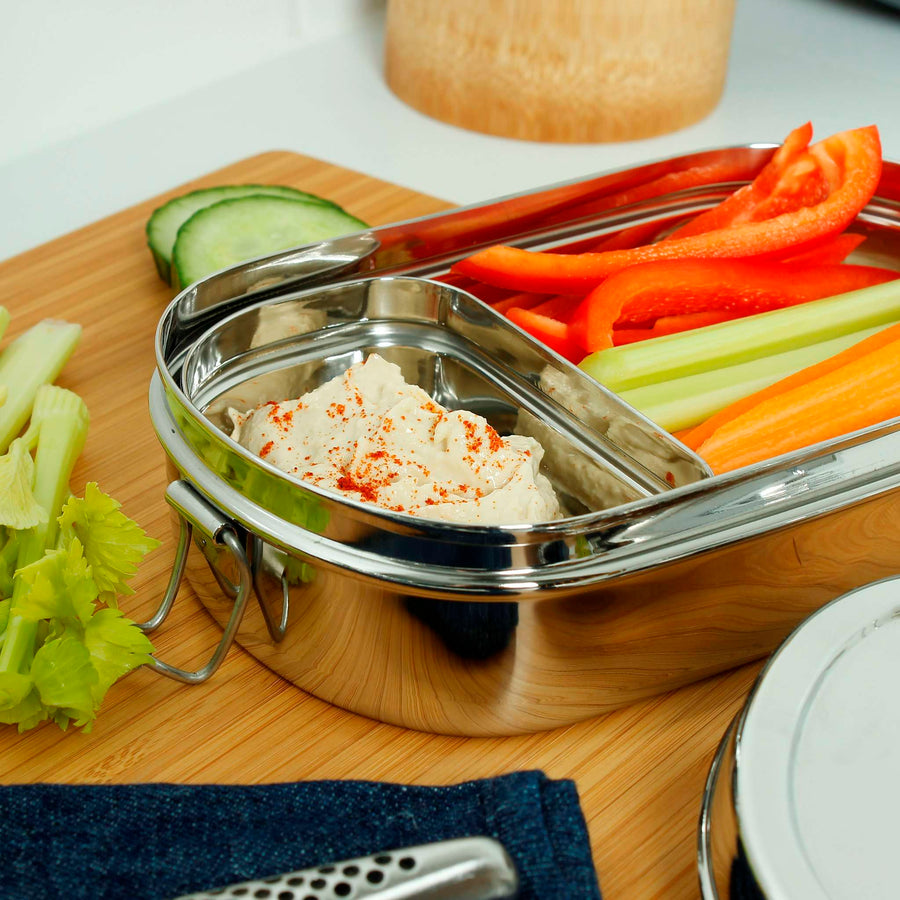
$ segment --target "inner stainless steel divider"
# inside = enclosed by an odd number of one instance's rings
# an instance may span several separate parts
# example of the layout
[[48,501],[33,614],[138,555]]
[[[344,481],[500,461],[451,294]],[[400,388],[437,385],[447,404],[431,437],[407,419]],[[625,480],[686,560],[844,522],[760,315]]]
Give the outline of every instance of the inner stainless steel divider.
[[[251,407],[275,397],[298,396],[344,370],[346,361],[359,361],[369,352],[383,352],[399,363],[407,375],[446,407],[468,409],[486,416],[502,432],[524,428],[524,418],[548,437],[548,457],[559,447],[552,435],[561,436],[572,452],[586,455],[624,484],[617,502],[625,498],[658,493],[713,474],[702,460],[593,379],[554,358],[520,333],[509,322],[463,292],[439,283],[401,277],[354,281],[300,292],[286,299],[264,301],[229,315],[198,338],[185,358],[180,375],[182,392],[209,419],[211,410],[221,413],[223,405]],[[592,427],[572,412],[573,399],[590,412],[596,427]],[[616,443],[613,434],[631,435],[633,445],[626,449]],[[266,465],[273,475],[285,481],[285,475]],[[234,447],[255,464],[256,456]],[[587,512],[598,504],[584,503]]]

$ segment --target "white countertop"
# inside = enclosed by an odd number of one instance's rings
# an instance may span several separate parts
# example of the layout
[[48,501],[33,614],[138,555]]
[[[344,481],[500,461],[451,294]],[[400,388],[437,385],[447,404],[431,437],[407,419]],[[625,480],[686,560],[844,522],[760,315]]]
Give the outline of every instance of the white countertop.
[[[0,80],[14,85],[10,114],[0,127],[0,259],[11,256],[231,162],[268,149],[291,150],[349,167],[453,202],[469,203],[669,156],[722,145],[780,141],[793,127],[811,119],[818,137],[873,122],[879,126],[886,158],[900,159],[900,10],[862,0],[738,0],[727,84],[720,105],[699,124],[657,138],[617,144],[543,144],[485,136],[431,120],[403,104],[388,90],[382,74],[383,14],[376,0],[356,0],[356,18],[298,41],[285,38],[266,44],[257,32],[241,44],[241,23],[232,15],[232,46],[212,46],[195,30],[169,46],[163,39],[168,22],[156,32],[126,33],[130,24],[110,14],[78,36],[77,54],[46,54],[39,77],[2,78],[16,62],[16,48],[28,39],[22,22],[5,23],[6,63],[0,62]],[[195,17],[216,7],[207,0],[192,0],[188,5]],[[161,16],[177,17],[177,3],[151,5]],[[42,0],[39,6],[67,9],[56,0]],[[293,0],[306,16],[316,6]],[[92,0],[99,7],[117,8],[103,0]]]

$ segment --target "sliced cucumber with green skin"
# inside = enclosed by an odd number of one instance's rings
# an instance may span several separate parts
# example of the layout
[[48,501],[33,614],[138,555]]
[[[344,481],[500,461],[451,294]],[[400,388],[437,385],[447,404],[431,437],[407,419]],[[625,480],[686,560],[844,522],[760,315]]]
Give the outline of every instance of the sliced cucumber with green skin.
[[172,256],[172,272],[178,286],[184,287],[216,271],[256,257],[366,229],[368,225],[337,207],[274,196],[255,195],[239,198],[222,200],[196,212],[179,228]]
[[160,277],[171,284],[171,263],[173,250],[179,228],[197,211],[222,200],[257,195],[270,195],[319,204],[340,209],[335,203],[319,196],[290,187],[278,185],[249,184],[223,186],[195,190],[175,198],[155,210],[149,218],[146,228],[147,239]]

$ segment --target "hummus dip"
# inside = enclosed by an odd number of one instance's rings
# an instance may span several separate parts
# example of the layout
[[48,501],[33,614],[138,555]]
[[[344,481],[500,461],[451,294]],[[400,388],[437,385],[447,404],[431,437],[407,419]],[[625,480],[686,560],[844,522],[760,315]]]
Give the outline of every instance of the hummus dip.
[[276,467],[308,483],[361,502],[372,503],[392,511],[458,523],[492,525],[543,522],[560,517],[559,503],[547,478],[538,471],[544,449],[531,437],[516,435],[501,437],[484,418],[464,410],[449,410],[436,403],[424,390],[405,381],[399,367],[375,354],[299,399],[265,403],[248,412],[227,411],[234,426],[231,438]]

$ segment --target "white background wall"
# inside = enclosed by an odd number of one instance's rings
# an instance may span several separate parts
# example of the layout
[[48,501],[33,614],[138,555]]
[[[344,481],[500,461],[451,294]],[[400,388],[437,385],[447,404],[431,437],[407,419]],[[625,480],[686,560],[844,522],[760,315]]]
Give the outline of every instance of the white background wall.
[[386,0],[138,0],[0,0],[0,165],[44,146],[72,137],[297,50],[310,43],[335,35],[381,9]]
[[900,160],[900,8],[869,0],[738,0],[727,81],[721,102],[707,118],[685,129],[645,140],[619,143],[555,145],[478,135],[429,118],[408,107],[391,93],[383,76],[383,0],[0,0],[0,260],[241,159],[268,150],[290,150],[350,168],[457,203],[473,203],[539,186],[707,148],[754,142],[777,142],[804,120],[812,120],[817,137],[873,122],[879,126],[886,158]]

